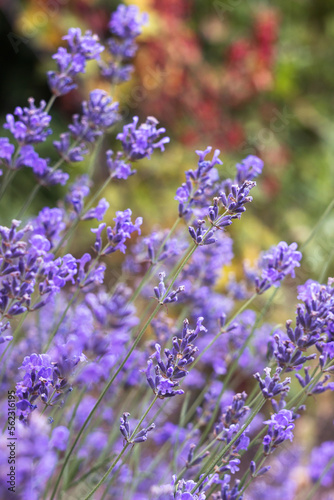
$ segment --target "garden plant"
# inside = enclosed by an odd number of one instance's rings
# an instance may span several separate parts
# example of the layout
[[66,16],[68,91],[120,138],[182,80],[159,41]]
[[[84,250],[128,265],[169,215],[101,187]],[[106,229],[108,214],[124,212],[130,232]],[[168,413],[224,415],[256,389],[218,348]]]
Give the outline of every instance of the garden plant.
[[[21,194],[19,211],[10,224],[0,226],[0,350],[2,437],[0,445],[0,498],[30,500],[53,499],[199,500],[334,499],[334,439],[322,442],[306,455],[297,434],[299,423],[308,418],[309,402],[334,389],[334,280],[324,275],[320,283],[302,273],[303,280],[296,281],[296,271],[303,268],[302,252],[316,235],[323,216],[302,244],[284,240],[260,254],[255,264],[245,263],[236,276],[228,272],[234,257],[230,230],[251,211],[258,180],[267,166],[255,154],[240,158],[233,170],[224,168],[224,154],[210,146],[193,152],[193,167],[187,171],[168,208],[176,217],[172,228],[154,227],[134,211],[130,196],[127,210],[120,211],[105,194],[110,183],[127,184],[140,172],[142,159],[158,164],[170,142],[167,131],[154,116],[124,118],[121,105],[113,99],[115,87],[130,80],[137,47],[136,40],[148,18],[136,6],[120,4],[111,16],[105,41],[90,31],[70,28],[54,57],[47,75],[51,96],[48,102],[31,99],[8,112],[4,127],[11,136],[0,138],[1,198],[10,202],[7,192],[27,168],[35,177],[35,188]],[[57,136],[51,127],[54,102],[73,92],[91,65],[96,65],[107,86],[91,90],[84,98],[80,113],[73,116],[67,130]],[[295,316],[283,318],[279,324],[271,322],[269,313],[284,280],[294,292]],[[66,194],[31,217],[30,209],[41,188]],[[90,248],[72,252],[73,243],[89,225]],[[52,158],[46,158],[39,147],[48,141],[53,146]],[[94,183],[94,173],[102,160],[105,179]],[[86,160],[86,173],[76,175],[76,166]],[[120,262],[118,273],[114,272],[113,258]],[[103,152],[106,137],[113,147]],[[324,208],[326,216],[334,203]],[[154,185],[149,196],[155,200]]]

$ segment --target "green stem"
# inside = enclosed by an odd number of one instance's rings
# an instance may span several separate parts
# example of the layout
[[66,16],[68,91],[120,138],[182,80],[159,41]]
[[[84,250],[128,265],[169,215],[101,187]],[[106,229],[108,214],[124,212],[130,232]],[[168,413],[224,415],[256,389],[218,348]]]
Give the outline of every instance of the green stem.
[[[114,374],[108,382],[89,414],[82,425],[65,459],[61,470],[59,474],[53,491],[50,500],[53,500],[55,496],[67,463],[85,428],[101,402],[114,381],[137,346],[151,322],[154,318],[162,305],[159,302],[141,330],[129,351]],[[163,298],[167,296],[178,276],[198,246],[194,245],[189,251],[187,255],[181,263],[172,280]]]
[[98,399],[85,420],[80,429],[65,459],[61,470],[59,474],[52,494],[50,500],[53,500],[55,496],[57,490],[62,476],[67,463],[83,432],[91,418],[94,414],[105,395],[120,372],[131,355],[134,350],[137,346],[150,323],[155,316],[161,306],[162,305],[158,304],[152,313],[139,333],[131,348],[126,356],[123,360],[119,367],[114,374],[110,379],[101,393]]
[[[267,312],[274,298],[278,291],[276,288],[262,310],[260,315],[254,325],[249,335],[245,341],[243,345],[238,351],[238,356],[233,362],[223,382],[223,386],[217,400],[209,422],[206,427],[203,433],[199,442],[198,447],[200,447],[204,442],[219,412],[220,402],[225,391],[238,366],[238,362],[243,353],[253,337],[255,331],[261,321]],[[246,303],[241,310],[237,312],[234,316],[235,317],[239,315],[245,307],[247,307],[248,303]],[[228,324],[232,322],[234,318],[232,318]],[[254,296],[249,300],[253,300]]]
[[232,447],[242,434],[247,428],[262,408],[266,401],[261,392],[259,392],[258,397],[259,401],[255,409],[249,416],[246,420],[244,424],[233,438],[213,460],[211,460],[208,466],[204,471],[203,468],[197,476],[198,482],[190,493],[195,493],[198,487],[206,480],[207,476],[213,472],[216,466],[221,461],[224,456]]
[[108,177],[98,191],[96,192],[87,205],[85,209],[73,223],[67,232],[63,237],[54,250],[54,254],[57,254],[60,249],[67,239],[67,244],[68,244],[72,236],[83,216],[87,213],[94,203],[96,199],[100,196],[109,183],[112,177]]
[[[224,326],[224,330],[233,322],[235,318],[243,312],[254,300],[257,296],[256,292],[255,294],[253,294],[251,298],[243,304]],[[210,348],[216,341],[220,336],[224,334],[224,331],[220,331],[212,340],[211,342],[206,345],[206,346],[201,352],[192,365],[192,369],[197,364],[202,357]]]
[[324,477],[330,469],[334,463],[334,456],[328,463],[323,471],[321,475],[317,481],[311,489],[306,497],[303,497],[304,500],[311,500],[318,489],[321,485],[321,482]]
[[[136,300],[145,285],[150,279],[152,277],[154,266],[155,266],[157,262],[151,263],[151,264],[145,273],[139,285],[136,289],[129,301],[129,305],[130,304]],[[155,258],[157,260],[159,256],[160,256],[164,246],[172,235],[177,227],[180,221],[180,218],[177,218],[172,227],[161,244]]]
[[0,200],[1,200],[6,190],[16,173],[16,171],[14,170],[7,170],[4,176],[2,184],[0,190]]
[[330,265],[333,259],[334,255],[334,248],[333,248],[324,265],[320,274],[318,281],[320,284],[323,283],[328,271]]
[[301,251],[305,249],[306,247],[314,237],[318,230],[320,226],[324,220],[333,208],[334,206],[334,198],[329,204],[317,222],[306,241],[301,245],[300,250]]
[[78,288],[75,292],[70,300],[67,305],[67,306],[61,316],[56,326],[49,337],[48,341],[46,345],[43,349],[42,352],[46,352],[49,348],[51,343],[58,331],[63,321],[66,316],[68,311],[75,300],[78,296],[82,288]]
[[18,325],[14,331],[12,337],[13,335],[13,337],[12,341],[8,342],[8,343],[5,349],[0,357],[0,362],[1,362],[5,355],[7,351],[7,350],[13,346],[14,341],[16,341],[16,336],[20,329],[26,317],[29,313],[29,311],[26,311],[21,317],[20,321]]
[[85,498],[84,500],[89,500],[105,481],[113,469],[117,464],[130,444],[132,444],[131,442],[134,437],[139,429],[142,423],[157,400],[159,396],[155,396],[150,405],[140,420],[135,429],[131,435],[128,442],[127,443],[119,454],[114,460],[112,464],[99,482],[93,489]]
[[47,113],[49,113],[50,110],[57,97],[57,96],[53,94],[50,98],[48,103],[44,111]]
[[38,192],[41,186],[40,184],[36,184],[33,189],[30,193],[29,197],[26,200],[24,204],[17,215],[17,217],[16,218],[20,220],[22,218],[26,211],[30,206],[33,200],[35,199]]

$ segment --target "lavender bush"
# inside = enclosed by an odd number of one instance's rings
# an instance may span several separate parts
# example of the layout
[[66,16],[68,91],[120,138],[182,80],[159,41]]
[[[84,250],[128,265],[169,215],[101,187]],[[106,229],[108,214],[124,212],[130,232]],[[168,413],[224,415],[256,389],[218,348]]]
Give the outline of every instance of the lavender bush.
[[[224,500],[294,498],[300,490],[303,498],[332,498],[334,479],[334,440],[319,444],[306,460],[300,444],[294,444],[294,430],[308,408],[308,400],[334,388],[331,378],[334,368],[334,291],[332,279],[323,284],[309,280],[299,285],[295,319],[286,321],[286,326],[267,323],[266,313],[285,277],[294,278],[303,257],[296,244],[282,241],[259,257],[257,268],[245,268],[242,281],[231,277],[223,295],[216,287],[223,271],[233,260],[233,244],[228,227],[245,217],[264,164],[256,156],[249,156],[236,165],[234,179],[225,178],[219,150],[196,151],[198,164],[185,173],[185,182],[176,190],[174,208],[176,221],[170,230],[156,229],[141,235],[143,219],[128,208],[108,218],[109,202],[102,195],[109,182],[130,182],[143,158],[156,158],[156,150],[163,152],[170,139],[153,116],[140,124],[138,117],[122,126],[122,109],[105,90],[95,89],[83,100],[81,113],[74,116],[66,131],[52,141],[57,161],[39,156],[38,144],[51,140],[52,126],[51,108],[56,98],[71,92],[87,65],[97,63],[103,76],[114,86],[131,78],[131,61],[137,50],[136,39],[147,19],[136,7],[120,5],[109,21],[110,38],[102,43],[95,34],[72,28],[64,38],[67,47],[60,47],[53,57],[57,67],[46,75],[52,94],[48,104],[30,99],[27,107],[17,107],[4,124],[13,137],[0,139],[2,175],[1,198],[20,169],[31,168],[37,185],[27,196],[17,217],[9,227],[0,226],[0,313],[2,435],[0,461],[1,498],[33,499],[95,499]],[[115,133],[115,150],[107,150],[104,161],[109,175],[102,186],[94,188],[91,171],[74,179],[70,166],[92,155],[106,133]],[[66,193],[56,206],[44,207],[35,217],[27,219],[26,213],[41,186],[65,185]],[[91,252],[78,255],[69,254],[71,241],[86,220],[91,221]],[[121,276],[108,287],[104,275],[115,252],[124,254]],[[297,467],[306,477],[306,487],[298,483]]]

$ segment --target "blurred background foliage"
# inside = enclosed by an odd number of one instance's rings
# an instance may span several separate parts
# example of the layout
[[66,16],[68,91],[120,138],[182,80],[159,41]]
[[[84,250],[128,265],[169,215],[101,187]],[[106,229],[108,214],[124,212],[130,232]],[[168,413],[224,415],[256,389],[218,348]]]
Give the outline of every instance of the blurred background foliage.
[[[107,196],[111,204],[111,212],[128,207],[130,197],[133,212],[144,217],[146,232],[152,224],[167,226],[174,222],[178,204],[173,200],[176,187],[183,181],[184,170],[193,167],[197,158],[193,151],[208,146],[221,149],[224,164],[221,168],[222,175],[234,176],[234,164],[249,154],[257,154],[265,161],[265,169],[255,196],[255,202],[245,218],[232,228],[236,255],[253,260],[260,251],[281,240],[304,242],[332,197],[334,174],[334,126],[332,120],[334,104],[333,40],[334,32],[334,5],[325,0],[292,2],[285,0],[274,6],[270,2],[230,0],[137,0],[132,2],[150,13],[150,21],[141,38],[132,81],[112,90],[115,99],[120,101],[125,119],[137,114],[143,120],[149,115],[156,116],[172,139],[164,155],[155,154],[152,160],[138,164],[138,174],[127,183],[119,182],[110,187]],[[120,3],[112,0],[30,0],[11,2],[0,0],[1,63],[0,86],[1,95],[0,118],[4,123],[6,113],[26,104],[28,97],[48,100],[50,96],[44,73],[53,67],[51,56],[62,42],[62,37],[71,26],[90,29],[104,38],[110,13]],[[302,282],[307,277],[316,278],[333,270],[331,261],[334,218],[330,214],[305,252]],[[64,131],[73,113],[80,111],[80,103],[94,87],[106,88],[106,83],[100,80],[96,66],[90,65],[77,90],[57,100],[53,108],[53,139]],[[14,217],[35,181],[26,169],[21,171],[1,207],[3,218],[7,221]],[[53,205],[62,194],[62,187],[51,191],[41,190],[32,209],[33,213],[46,204]],[[97,160],[95,179],[99,183],[106,174],[103,151],[114,145],[114,131],[105,140]],[[51,158],[56,158],[50,141],[40,147],[40,152]],[[73,177],[88,168],[84,162],[70,172]]]
[[[231,228],[236,259],[232,270],[242,276],[241,259],[255,260],[261,251],[282,240],[304,243],[333,197],[334,171],[334,51],[334,3],[326,0],[282,0],[278,3],[249,0],[133,0],[141,9],[149,12],[150,20],[141,37],[132,81],[112,90],[115,99],[120,101],[125,120],[137,114],[143,122],[148,115],[154,115],[166,129],[171,141],[164,154],[155,153],[152,159],[138,163],[138,174],[125,182],[117,181],[109,187],[106,196],[110,203],[110,221],[115,211],[131,207],[135,216],[144,216],[144,234],[156,226],[171,227],[177,215],[177,203],[174,199],[175,190],[184,181],[184,170],[194,168],[198,159],[193,151],[210,146],[221,149],[221,175],[234,177],[234,164],[249,154],[256,154],[264,160],[265,168],[247,215]],[[111,0],[0,0],[0,68],[0,122],[18,106],[26,105],[28,97],[48,100],[50,96],[45,77],[46,70],[55,68],[51,56],[63,42],[62,38],[70,27],[90,29],[104,38],[110,14],[120,2]],[[305,250],[303,264],[298,274],[297,285],[311,279],[325,279],[334,272],[333,244],[334,218],[330,212]],[[80,111],[80,104],[94,87],[109,90],[92,63],[76,91],[58,99],[52,109],[54,140],[65,130],[72,114]],[[35,183],[27,168],[20,172],[0,206],[3,224],[15,216]],[[277,299],[273,319],[279,323],[294,315],[296,300],[296,282],[286,284]],[[50,190],[42,189],[31,208],[31,215],[45,205],[54,206],[65,191],[62,187]],[[105,138],[96,160],[95,181],[100,184],[106,175],[103,151],[115,146],[115,130]],[[318,414],[325,423],[332,411],[329,396],[318,399]],[[78,253],[91,244],[91,234],[88,229],[80,233],[74,244]],[[40,146],[39,151],[54,160],[56,156],[50,141]],[[69,172],[73,178],[88,169],[88,164],[84,162]],[[300,429],[307,440],[307,425]],[[8,135],[4,128],[1,135]]]
[[[253,206],[248,215],[233,231],[237,251],[244,251],[252,259],[259,251],[282,239],[304,241],[332,196],[334,160],[333,91],[334,78],[333,65],[334,6],[325,0],[301,2],[283,1],[273,7],[269,2],[230,0],[139,0],[132,2],[150,13],[150,22],[140,39],[141,44],[136,61],[136,69],[132,81],[114,90],[115,99],[120,100],[124,116],[139,115],[143,121],[147,115],[156,116],[173,139],[165,154],[139,166],[139,174],[128,183],[111,187],[109,193],[112,209],[127,207],[129,189],[134,211],[141,214],[152,223],[167,225],[173,222],[177,207],[172,200],[175,188],[183,181],[183,171],[196,163],[195,150],[211,145],[222,150],[222,174],[233,175],[233,165],[249,154],[258,154],[265,161],[265,170]],[[0,107],[1,120],[18,105],[24,105],[28,97],[48,100],[49,94],[44,73],[54,65],[51,56],[62,42],[61,38],[72,25],[91,30],[104,37],[110,13],[120,2],[109,0],[31,0],[11,2],[1,0],[1,64],[0,89],[2,97]],[[64,130],[71,115],[80,110],[80,102],[93,87],[106,88],[94,67],[90,66],[89,73],[81,82],[79,89],[57,100],[53,110],[54,137]],[[328,217],[316,241],[309,246],[307,257],[309,270],[314,279],[321,273],[323,261],[329,259],[334,218]],[[20,178],[10,194],[11,203],[1,207],[9,220],[35,180],[25,172],[20,172]],[[42,192],[33,209],[55,202],[60,191]],[[98,181],[104,174],[102,154],[95,176]],[[51,158],[55,155],[50,143],[41,151]],[[104,149],[112,145],[112,137],[105,139]],[[84,171],[87,166],[83,164],[79,170]]]

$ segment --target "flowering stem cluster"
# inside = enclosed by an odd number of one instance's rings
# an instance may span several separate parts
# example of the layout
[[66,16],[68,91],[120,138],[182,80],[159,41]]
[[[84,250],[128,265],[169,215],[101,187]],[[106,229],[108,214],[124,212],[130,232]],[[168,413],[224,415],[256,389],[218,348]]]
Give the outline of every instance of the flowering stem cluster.
[[[77,495],[82,484],[89,481],[94,471],[102,475],[84,491],[84,498],[143,498],[163,500],[242,500],[245,491],[251,500],[256,499],[262,476],[270,477],[274,472],[267,463],[284,452],[283,443],[291,442],[308,398],[334,390],[331,377],[334,372],[334,287],[331,278],[324,284],[310,280],[298,286],[295,320],[287,320],[285,329],[263,321],[287,275],[296,280],[295,269],[301,266],[302,255],[296,243],[281,242],[262,254],[254,268],[244,268],[244,279],[228,278],[222,286],[222,271],[230,268],[233,257],[233,242],[227,230],[243,216],[253,199],[250,193],[263,169],[263,161],[252,155],[237,164],[234,178],[220,178],[224,169],[219,150],[197,151],[197,166],[185,172],[185,181],[176,191],[178,217],[170,230],[150,232],[140,216],[134,218],[130,208],[116,212],[111,223],[108,215],[109,201],[101,197],[110,183],[127,182],[141,169],[141,161],[162,154],[170,140],[152,115],[141,124],[136,116],[116,134],[113,148],[103,152],[104,137],[120,124],[122,109],[105,90],[93,89],[66,129],[50,146],[59,158],[54,164],[39,154],[36,146],[51,139],[53,122],[50,112],[55,101],[78,87],[77,80],[94,61],[101,76],[114,86],[129,79],[141,29],[148,19],[136,7],[120,5],[110,18],[108,36],[104,41],[90,31],[71,28],[53,58],[57,67],[47,74],[51,95],[48,104],[30,99],[27,107],[17,107],[4,124],[12,138],[0,138],[0,162],[4,172],[0,198],[6,196],[11,182],[29,167],[37,182],[19,212],[23,222],[14,218],[10,226],[0,226],[0,349],[2,394],[13,394],[20,441],[18,491],[23,499],[25,491],[54,500],[65,493]],[[45,207],[35,216],[26,215],[41,186],[51,187],[60,184],[66,193],[56,206]],[[310,491],[330,483],[333,475],[334,441],[326,445],[328,463],[321,473],[310,463],[313,481]],[[89,252],[71,253],[72,238],[79,234],[81,221],[91,221]],[[93,188],[93,173],[99,149],[99,158],[104,156],[108,174],[101,186]],[[114,253],[122,254],[121,277],[110,287],[104,275],[114,263]],[[91,155],[88,174],[75,177],[69,165],[82,162]],[[290,390],[292,378],[300,384],[300,391]],[[266,303],[261,296],[274,286],[274,290]],[[7,498],[7,491],[0,481],[0,497]],[[256,316],[254,302],[265,305]],[[148,415],[155,406],[155,413],[149,422]],[[332,208],[331,203],[320,222]],[[138,418],[132,425],[130,415]]]

